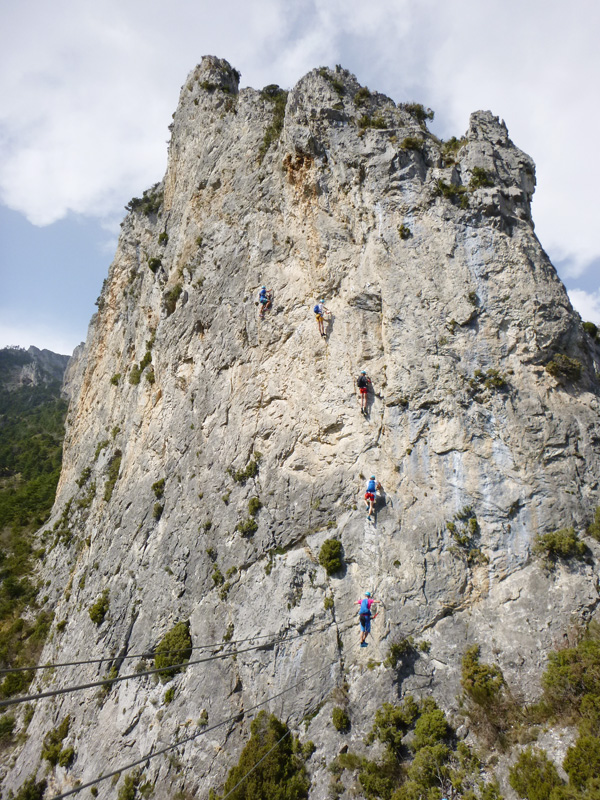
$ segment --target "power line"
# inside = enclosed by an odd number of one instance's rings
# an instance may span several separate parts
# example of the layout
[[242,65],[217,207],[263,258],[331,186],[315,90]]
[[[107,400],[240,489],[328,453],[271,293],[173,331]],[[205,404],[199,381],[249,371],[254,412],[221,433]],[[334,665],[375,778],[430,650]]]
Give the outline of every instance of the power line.
[[87,788],[127,771],[158,756],[177,748],[230,722],[238,721],[251,712],[286,694],[311,678],[329,668],[339,661],[339,656],[324,666],[289,687],[244,711],[240,711],[230,717],[157,751],[151,751],[142,757],[120,768],[54,797],[49,800],[61,800]]
[[[144,659],[153,659],[156,655],[156,650],[144,653],[122,655],[113,655],[91,659],[68,662],[49,663],[24,667],[0,668],[0,674],[35,671],[63,668],[83,665],[107,663],[137,658]],[[161,651],[161,655],[169,655],[198,650],[207,650],[218,647],[231,646],[257,640],[268,639],[274,634],[258,635],[235,640],[230,640],[199,645],[167,651]],[[354,618],[354,616],[338,622],[334,621],[339,627]],[[333,623],[323,623],[323,630]]]
[[269,643],[254,646],[240,650],[236,650],[226,653],[214,655],[209,657],[151,669],[112,678],[71,686],[30,695],[7,699],[0,701],[0,708],[6,707],[32,701],[61,695],[96,687],[109,686],[128,679],[137,678],[168,671],[196,665],[222,659],[295,640],[295,639],[307,637],[315,633],[322,632],[324,627],[310,632],[281,639],[276,639]]

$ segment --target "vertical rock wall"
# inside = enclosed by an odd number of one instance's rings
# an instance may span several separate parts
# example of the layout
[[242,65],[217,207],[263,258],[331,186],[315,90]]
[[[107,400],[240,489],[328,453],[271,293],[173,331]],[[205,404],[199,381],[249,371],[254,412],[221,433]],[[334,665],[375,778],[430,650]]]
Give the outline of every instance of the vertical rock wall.
[[[284,97],[276,89],[238,91],[238,75],[226,62],[206,56],[184,84],[173,124],[165,179],[131,206],[84,350],[73,367],[63,471],[53,517],[42,536],[47,552],[43,569],[57,624],[43,659],[69,661],[100,654],[146,653],[177,621],[190,619],[193,645],[260,635],[308,636],[188,669],[174,680],[175,700],[163,705],[164,686],[149,677],[122,681],[99,700],[93,690],[38,704],[28,739],[3,784],[14,789],[38,767],[42,735],[69,714],[77,758],[69,769],[56,768],[49,779],[56,792],[133,760],[194,730],[204,710],[211,724],[250,707],[321,670],[268,707],[295,726],[323,700],[306,733],[316,742],[311,798],[326,797],[325,765],[339,749],[340,738],[330,725],[330,692],[345,676],[353,724],[350,742],[360,743],[378,705],[407,691],[433,693],[447,711],[456,707],[461,654],[475,641],[530,698],[535,694],[545,655],[572,620],[590,615],[599,602],[593,560],[560,565],[550,573],[530,554],[535,535],[571,525],[582,531],[599,498],[598,348],[587,336],[534,232],[529,207],[535,183],[533,161],[510,142],[505,124],[488,112],[475,112],[464,139],[444,145],[426,130],[423,109],[365,91],[347,71],[313,70]],[[146,765],[160,798],[182,785],[204,799],[211,785],[218,788],[247,736],[245,724],[234,721]],[[391,643],[408,634],[432,644],[416,671],[400,675],[381,666]],[[385,602],[368,651],[356,649],[355,599],[369,587]],[[321,543],[332,536],[343,543],[345,568],[329,578],[317,561]],[[57,686],[104,677],[107,664],[56,671],[48,685]],[[372,472],[385,488],[375,524],[367,522],[361,495]],[[580,378],[551,377],[545,366],[559,354],[580,362]],[[360,413],[353,380],[365,368],[374,385],[366,418]],[[311,306],[321,297],[331,312],[326,339],[319,337]],[[110,609],[100,627],[90,620],[88,608],[107,589]],[[273,309],[260,320],[255,301],[262,284],[274,291]],[[109,780],[100,787],[100,798],[117,796]],[[253,496],[263,504],[254,517],[247,506]],[[118,662],[120,675],[137,663]],[[255,476],[239,475],[255,462]]]

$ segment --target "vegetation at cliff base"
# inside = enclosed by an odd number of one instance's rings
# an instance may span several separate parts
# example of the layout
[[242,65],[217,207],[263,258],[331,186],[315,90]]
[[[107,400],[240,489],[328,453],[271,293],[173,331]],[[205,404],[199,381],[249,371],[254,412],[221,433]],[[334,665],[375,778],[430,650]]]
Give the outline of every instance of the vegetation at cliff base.
[[456,741],[456,736],[445,715],[431,697],[418,701],[408,695],[400,706],[385,702],[376,712],[372,729],[364,741],[368,745],[378,742],[386,748],[382,757],[374,761],[350,752],[340,753],[328,767],[333,776],[330,786],[330,796],[337,796],[345,790],[340,776],[347,770],[356,774],[359,786],[355,785],[352,791],[371,800],[416,800],[422,798],[439,800],[443,797],[463,797],[472,800],[502,800],[495,780],[486,784],[481,781],[479,760],[466,744]]
[[[0,350],[0,668],[26,666],[37,661],[52,621],[52,614],[35,608],[37,589],[33,576],[36,560],[44,557],[44,549],[36,549],[34,533],[47,519],[53,504],[62,462],[62,445],[67,404],[60,396],[60,382],[56,380],[36,385],[25,385],[8,388],[13,371],[33,362],[32,356],[28,352],[12,348]],[[31,672],[6,674],[0,685],[0,696],[8,697],[25,691],[33,676]]]
[[269,800],[300,800],[307,797],[310,784],[304,763],[305,754],[301,745],[291,734],[289,728],[274,715],[269,715],[263,709],[251,723],[251,736],[241,754],[237,765],[231,769],[223,787],[223,794],[217,795],[212,789],[209,795],[210,800],[218,800],[226,795],[244,778],[246,778],[231,796],[232,800],[256,800],[260,798],[269,798]]

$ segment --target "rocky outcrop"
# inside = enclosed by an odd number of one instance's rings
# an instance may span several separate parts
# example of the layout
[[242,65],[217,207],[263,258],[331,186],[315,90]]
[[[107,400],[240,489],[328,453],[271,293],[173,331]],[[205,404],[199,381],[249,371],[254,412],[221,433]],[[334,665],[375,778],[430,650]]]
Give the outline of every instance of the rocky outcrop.
[[[32,729],[3,785],[14,788],[39,767],[41,737],[70,713],[75,762],[51,774],[51,790],[58,792],[184,738],[206,711],[212,725],[304,681],[267,706],[295,727],[308,714],[306,733],[318,747],[310,763],[313,799],[327,797],[326,765],[345,742],[358,749],[378,706],[407,692],[432,693],[449,713],[456,709],[462,653],[475,641],[527,698],[535,696],[546,654],[573,620],[587,619],[597,607],[596,543],[590,539],[588,560],[561,563],[551,572],[531,552],[536,535],[571,525],[582,533],[599,496],[598,347],[588,338],[534,232],[529,204],[535,187],[534,162],[511,142],[505,125],[489,112],[475,112],[465,137],[443,144],[426,129],[427,109],[366,91],[348,71],[313,70],[285,96],[277,87],[238,90],[238,74],[225,62],[209,56],[188,76],[173,120],[167,172],[163,182],[132,202],[84,350],[67,386],[71,396],[62,472],[53,518],[40,535],[46,547],[43,571],[57,626],[42,661],[149,652],[177,621],[189,619],[193,645],[262,636],[307,636],[188,669],[174,679],[175,700],[163,706],[164,686],[146,677],[122,681],[98,701],[93,690],[37,704]],[[220,785],[247,737],[247,725],[235,720],[148,763],[145,773],[161,798],[182,785],[199,798]],[[385,602],[368,650],[358,650],[354,602],[369,587]],[[382,665],[391,643],[409,635],[431,645],[414,668],[394,672]],[[344,737],[331,727],[331,692],[345,678],[353,731]],[[343,544],[344,568],[329,578],[317,560],[323,540],[333,537]],[[103,677],[105,664],[56,671],[49,684],[58,687]],[[361,496],[371,473],[384,485],[375,524],[366,520]],[[361,368],[374,380],[366,417],[360,413],[353,381]],[[326,337],[319,337],[312,307],[320,297],[331,311]],[[273,308],[260,320],[255,302],[261,284],[274,291]],[[107,589],[109,609],[100,626],[90,620],[89,607]],[[117,796],[110,781],[100,787],[100,798]]]

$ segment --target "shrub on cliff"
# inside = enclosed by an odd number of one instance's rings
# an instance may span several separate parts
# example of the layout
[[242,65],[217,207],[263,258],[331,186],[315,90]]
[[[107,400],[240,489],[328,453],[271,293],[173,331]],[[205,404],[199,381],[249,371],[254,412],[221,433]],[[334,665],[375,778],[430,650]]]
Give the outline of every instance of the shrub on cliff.
[[108,589],[105,589],[88,611],[91,620],[98,626],[102,625],[109,608],[109,593]]
[[522,752],[517,760],[510,770],[509,777],[510,784],[520,797],[530,800],[549,800],[553,789],[563,784],[553,763],[548,758],[544,751],[529,748]]
[[582,372],[582,365],[580,361],[560,353],[553,356],[553,359],[546,364],[545,369],[549,374],[558,380],[565,379],[572,382],[579,380]]
[[342,545],[340,541],[335,539],[326,539],[323,543],[320,549],[319,556],[319,564],[324,567],[328,575],[332,575],[341,569],[343,564],[342,553]]
[[185,663],[190,658],[192,651],[192,642],[189,630],[190,626],[189,621],[183,621],[176,624],[162,639],[157,646],[155,653],[154,666],[162,670],[158,674],[163,683],[168,681],[185,668]]
[[583,558],[587,552],[587,547],[579,538],[574,528],[566,528],[556,531],[541,535],[537,535],[534,542],[533,553],[537,555],[541,555],[546,557],[553,562],[559,559]]
[[332,722],[336,730],[342,733],[346,733],[350,730],[351,724],[350,718],[345,710],[338,706],[337,706],[332,709]]
[[301,800],[307,797],[310,784],[302,756],[302,749],[298,741],[289,733],[289,728],[274,715],[269,715],[263,709],[251,723],[251,737],[242,751],[237,765],[231,769],[223,787],[223,795],[217,796],[212,789],[208,797],[215,800],[226,795],[241,781],[245,778],[235,793],[236,800],[257,800],[257,798],[269,798],[269,800]]

